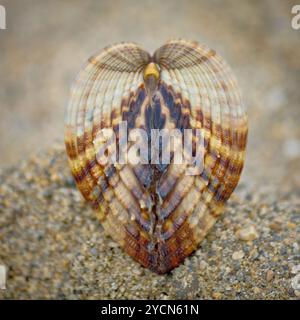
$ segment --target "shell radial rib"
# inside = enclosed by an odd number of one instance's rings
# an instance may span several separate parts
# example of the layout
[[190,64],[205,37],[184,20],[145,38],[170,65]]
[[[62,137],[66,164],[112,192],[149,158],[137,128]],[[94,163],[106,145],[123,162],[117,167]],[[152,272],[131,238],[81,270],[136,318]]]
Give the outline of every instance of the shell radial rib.
[[[247,135],[247,119],[235,78],[228,66],[218,54],[206,47],[195,42],[180,40],[171,40],[161,47],[152,56],[135,44],[131,43],[121,43],[105,49],[98,54],[90,58],[75,80],[65,117],[65,142],[71,170],[79,190],[87,201],[92,204],[103,226],[127,253],[142,265],[160,274],[165,273],[177,266],[196,249],[222,212],[225,203],[237,185],[243,167]],[[127,123],[126,135],[130,136],[136,129],[142,129],[150,135],[153,129],[178,129],[181,133],[188,129],[198,130],[203,137],[202,151],[203,163],[202,171],[195,175],[187,174],[188,167],[186,163],[176,163],[173,156],[169,164],[155,163],[135,163],[124,161],[103,164],[101,160],[113,146],[113,139],[105,141],[98,137],[102,129],[110,129],[115,135],[117,143],[122,141],[120,123]],[[193,143],[198,141],[193,133]]]

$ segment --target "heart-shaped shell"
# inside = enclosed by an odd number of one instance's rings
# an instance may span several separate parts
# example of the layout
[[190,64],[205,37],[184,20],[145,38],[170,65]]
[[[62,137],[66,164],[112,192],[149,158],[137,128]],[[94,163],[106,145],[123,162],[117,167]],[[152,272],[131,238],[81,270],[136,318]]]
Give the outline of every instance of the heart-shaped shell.
[[[247,120],[235,78],[226,63],[215,52],[198,43],[182,40],[174,40],[165,44],[151,56],[134,43],[123,43],[104,49],[101,53],[90,58],[74,83],[65,119],[65,141],[71,169],[79,189],[85,198],[94,207],[103,226],[128,254],[144,266],[158,273],[164,273],[179,265],[184,259],[194,251],[222,212],[224,203],[230,196],[237,184],[243,167],[245,149],[247,137]],[[170,128],[187,129],[199,129],[204,137],[204,169],[199,175],[187,175],[187,164],[177,164],[173,162],[164,166],[153,164],[101,164],[96,156],[103,146],[96,137],[103,128],[112,128],[118,137],[119,126],[122,121],[128,123],[128,133],[135,128],[142,128],[146,130]]]

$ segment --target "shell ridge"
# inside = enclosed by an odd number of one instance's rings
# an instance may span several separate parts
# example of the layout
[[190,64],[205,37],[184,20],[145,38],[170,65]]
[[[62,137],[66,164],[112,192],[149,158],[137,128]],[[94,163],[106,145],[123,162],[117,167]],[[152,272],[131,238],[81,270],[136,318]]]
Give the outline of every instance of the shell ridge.
[[[74,82],[71,91],[71,97],[66,109],[65,120],[65,140],[69,163],[77,185],[82,194],[97,211],[98,216],[105,229],[123,248],[127,253],[144,266],[158,273],[165,273],[177,266],[196,249],[223,210],[224,204],[238,183],[243,166],[247,136],[247,119],[236,80],[230,68],[215,51],[195,42],[183,40],[171,40],[155,51],[152,59],[148,53],[133,43],[124,43],[106,48],[98,54],[91,57]],[[155,164],[100,164],[96,155],[107,147],[113,148],[113,139],[106,144],[97,138],[102,128],[111,128],[119,141],[119,126],[122,121],[128,121],[128,134],[135,128],[147,129],[148,135],[152,129],[179,129],[183,133],[185,129],[199,129],[204,136],[204,167],[200,175],[187,176],[188,164],[184,163],[179,165],[174,163],[174,151],[169,165]],[[200,138],[193,132],[193,147],[200,143]],[[124,151],[128,151],[134,142],[130,142]],[[144,78],[149,77],[155,77],[155,82]]]

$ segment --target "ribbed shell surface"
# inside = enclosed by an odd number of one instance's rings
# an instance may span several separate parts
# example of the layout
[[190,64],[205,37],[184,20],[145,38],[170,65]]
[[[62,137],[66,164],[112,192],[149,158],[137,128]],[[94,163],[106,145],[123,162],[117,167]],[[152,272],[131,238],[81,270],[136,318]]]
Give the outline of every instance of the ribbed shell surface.
[[[77,185],[85,199],[92,204],[103,226],[127,253],[144,266],[158,273],[165,273],[177,266],[196,249],[223,210],[224,204],[236,187],[243,167],[247,135],[247,120],[236,80],[228,66],[214,51],[195,42],[180,40],[172,40],[161,47],[151,56],[134,43],[123,43],[104,49],[101,53],[90,58],[75,80],[65,117],[65,143],[71,169]],[[167,165],[143,164],[112,164],[102,165],[98,160],[99,150],[103,147],[97,136],[102,129],[111,127],[118,137],[120,123],[125,121],[128,126],[128,135],[134,128],[140,128],[148,132],[152,129],[199,129],[204,138],[203,169],[198,175],[187,175],[187,165],[171,163]],[[159,77],[151,91],[144,75],[145,68],[152,62],[159,68]]]

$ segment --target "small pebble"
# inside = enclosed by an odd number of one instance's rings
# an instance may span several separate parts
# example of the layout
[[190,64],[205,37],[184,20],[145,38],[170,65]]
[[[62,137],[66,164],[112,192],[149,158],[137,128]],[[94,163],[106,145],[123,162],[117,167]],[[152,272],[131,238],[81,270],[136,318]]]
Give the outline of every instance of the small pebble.
[[287,224],[288,228],[293,229],[295,229],[297,225],[296,224],[292,222],[288,222]]
[[244,252],[241,250],[237,251],[235,251],[232,255],[232,259],[235,260],[241,260],[244,256]]
[[254,287],[253,292],[256,294],[260,294],[261,291],[260,288],[256,287]]
[[274,276],[274,272],[272,270],[268,270],[266,274],[266,280],[269,282],[273,280]]
[[299,158],[300,156],[300,140],[290,139],[289,139],[285,141],[283,146],[284,152],[287,157],[291,159],[295,158]]
[[292,279],[291,284],[293,289],[296,290],[300,291],[300,273],[298,274],[294,277]]
[[300,252],[299,251],[299,246],[297,242],[294,242],[293,245],[293,251],[296,253]]
[[259,235],[254,226],[251,225],[242,229],[240,229],[236,232],[236,236],[241,240],[246,241],[251,241],[256,239],[260,236]]
[[112,241],[108,242],[108,247],[113,248],[118,248],[119,246],[116,242]]
[[293,266],[291,272],[293,274],[295,274],[300,273],[300,264]]
[[208,263],[206,261],[202,260],[201,259],[199,266],[200,270],[204,270],[208,267]]
[[222,293],[218,292],[213,292],[212,295],[213,299],[214,299],[218,300],[222,298]]
[[282,221],[276,220],[276,219],[270,223],[269,226],[271,230],[272,228],[272,230],[277,232],[281,230],[282,228]]

